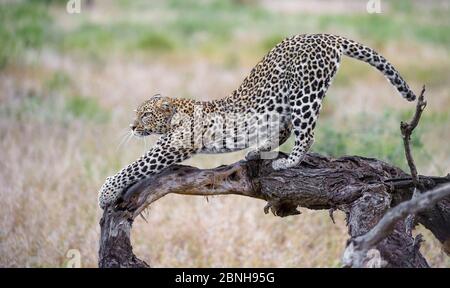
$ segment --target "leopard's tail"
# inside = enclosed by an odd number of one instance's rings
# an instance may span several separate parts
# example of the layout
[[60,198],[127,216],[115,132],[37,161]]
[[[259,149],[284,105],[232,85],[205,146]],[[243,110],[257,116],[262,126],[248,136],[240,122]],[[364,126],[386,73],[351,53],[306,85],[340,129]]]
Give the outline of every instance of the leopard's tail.
[[413,101],[416,99],[416,95],[411,90],[405,80],[401,77],[396,69],[382,56],[372,49],[354,41],[344,38],[340,37],[339,42],[343,50],[343,54],[347,56],[361,60],[368,63],[382,72],[385,76],[390,82],[399,92],[405,99],[409,101]]

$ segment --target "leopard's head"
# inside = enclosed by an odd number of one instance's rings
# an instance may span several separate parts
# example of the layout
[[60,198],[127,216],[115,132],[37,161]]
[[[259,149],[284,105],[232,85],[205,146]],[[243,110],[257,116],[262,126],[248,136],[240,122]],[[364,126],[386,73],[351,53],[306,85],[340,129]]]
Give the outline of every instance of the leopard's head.
[[170,131],[171,124],[171,120],[176,111],[176,108],[171,98],[165,97],[158,95],[154,95],[151,99],[147,100],[140,105],[138,107],[135,111],[136,113],[136,118],[132,124],[130,124],[130,128],[135,136],[142,137],[147,136],[153,134],[165,134]]

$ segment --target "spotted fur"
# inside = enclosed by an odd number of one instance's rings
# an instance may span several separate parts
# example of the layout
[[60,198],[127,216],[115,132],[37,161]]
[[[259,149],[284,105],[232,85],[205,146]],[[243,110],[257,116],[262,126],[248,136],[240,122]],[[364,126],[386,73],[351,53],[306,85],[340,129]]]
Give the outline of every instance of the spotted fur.
[[255,159],[260,157],[262,152],[267,152],[279,146],[294,132],[295,142],[291,153],[287,158],[274,160],[272,164],[274,169],[283,169],[295,166],[299,163],[314,141],[314,130],[323,99],[339,66],[342,54],[367,62],[382,72],[403,97],[410,101],[414,100],[415,96],[401,76],[386,59],[370,48],[348,39],[339,36],[323,34],[293,36],[284,40],[273,48],[251,71],[237,90],[227,97],[219,100],[204,102],[185,99],[175,99],[159,96],[155,96],[143,103],[136,111],[136,119],[131,126],[134,134],[141,137],[153,134],[162,135],[154,147],[144,155],[112,177],[108,177],[100,191],[99,203],[102,208],[116,200],[121,191],[138,181],[160,171],[168,166],[182,161],[197,153],[220,153],[234,151],[256,146],[255,150],[250,151],[247,155],[247,159]]

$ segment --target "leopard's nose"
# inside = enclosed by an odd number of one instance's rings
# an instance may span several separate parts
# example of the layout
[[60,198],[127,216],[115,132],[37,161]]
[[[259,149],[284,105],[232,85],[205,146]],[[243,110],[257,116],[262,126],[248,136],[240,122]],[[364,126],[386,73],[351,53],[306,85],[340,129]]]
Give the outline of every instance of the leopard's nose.
[[134,124],[130,124],[130,126],[131,130],[135,130],[137,126]]

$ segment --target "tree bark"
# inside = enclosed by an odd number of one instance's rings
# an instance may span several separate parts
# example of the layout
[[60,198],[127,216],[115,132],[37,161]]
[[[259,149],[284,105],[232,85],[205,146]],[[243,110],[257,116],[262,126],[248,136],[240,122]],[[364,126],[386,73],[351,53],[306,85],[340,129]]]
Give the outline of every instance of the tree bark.
[[133,215],[131,212],[124,210],[116,210],[111,207],[104,210],[103,216],[100,222],[101,230],[101,234],[99,256],[99,267],[106,268],[111,268],[118,267],[129,268],[150,267],[146,262],[139,259],[133,254],[130,238],[130,234],[133,221]]
[[[149,267],[147,263],[138,259],[133,253],[130,241],[130,231],[134,219],[151,203],[170,193],[190,195],[219,195],[234,194],[251,197],[267,201],[267,205],[264,209],[265,213],[271,211],[274,215],[282,217],[300,214],[297,208],[302,207],[315,210],[326,209],[330,210],[330,217],[335,209],[345,212],[350,240],[365,234],[375,226],[385,214],[387,210],[412,197],[414,184],[412,178],[402,170],[379,160],[355,156],[336,158],[327,157],[313,153],[308,153],[303,162],[297,167],[281,171],[273,171],[270,160],[242,161],[226,166],[203,170],[193,167],[181,165],[175,165],[134,185],[125,191],[117,202],[112,206],[105,208],[100,224],[101,228],[99,267]],[[367,255],[365,266],[380,267],[429,267],[419,250],[421,237],[414,238],[406,229],[405,221],[400,220],[395,222],[391,233],[371,249]],[[444,249],[448,249],[450,238],[450,198],[448,196],[418,214],[416,221],[428,228],[443,245]],[[446,177],[418,177],[425,188],[430,189],[450,181],[450,175]]]

